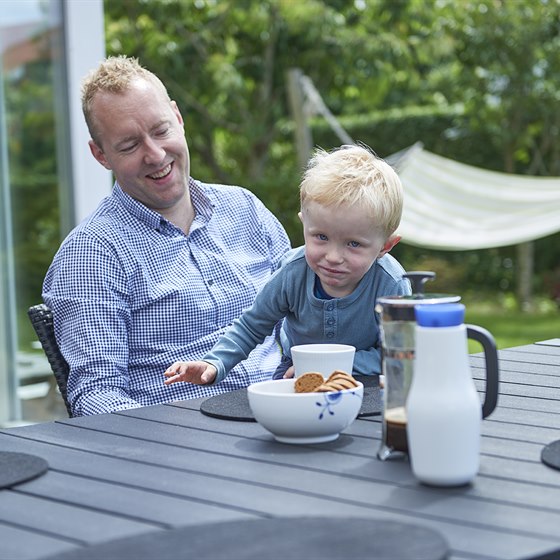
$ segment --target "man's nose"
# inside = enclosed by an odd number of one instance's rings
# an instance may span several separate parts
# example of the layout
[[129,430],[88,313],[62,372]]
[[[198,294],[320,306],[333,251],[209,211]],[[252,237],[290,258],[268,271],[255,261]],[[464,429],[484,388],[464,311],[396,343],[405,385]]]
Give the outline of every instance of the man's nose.
[[144,157],[145,163],[150,164],[157,164],[163,161],[166,151],[157,142],[151,139],[147,139],[145,143],[145,150]]

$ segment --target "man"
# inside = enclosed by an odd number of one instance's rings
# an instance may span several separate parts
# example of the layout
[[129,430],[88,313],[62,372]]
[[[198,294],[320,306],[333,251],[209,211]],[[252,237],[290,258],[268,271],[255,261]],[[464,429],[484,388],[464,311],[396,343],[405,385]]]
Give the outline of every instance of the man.
[[94,414],[214,394],[236,389],[271,376],[279,362],[279,350],[271,336],[237,367],[223,384],[205,387],[187,384],[165,387],[163,373],[169,364],[178,359],[196,359],[209,350],[226,327],[248,307],[290,246],[284,228],[254,195],[239,187],[199,183],[190,176],[190,162],[181,113],[158,78],[129,57],[109,57],[83,81],[82,106],[91,137],[89,147],[96,160],[114,174],[116,181],[112,192],[89,218],[76,227],[62,244],[44,280],[43,300],[53,310],[56,338],[70,369],[68,396],[74,416]]

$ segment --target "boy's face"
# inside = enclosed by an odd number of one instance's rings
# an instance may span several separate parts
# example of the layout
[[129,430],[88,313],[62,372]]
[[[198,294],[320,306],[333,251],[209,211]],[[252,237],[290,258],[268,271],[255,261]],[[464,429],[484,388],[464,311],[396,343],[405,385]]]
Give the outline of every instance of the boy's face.
[[401,237],[391,236],[388,241],[369,216],[357,206],[342,206],[334,207],[324,206],[312,201],[304,203],[299,216],[303,224],[306,260],[311,269],[317,274],[326,293],[333,297],[343,297],[352,293],[360,281],[378,257],[382,256],[398,243]]

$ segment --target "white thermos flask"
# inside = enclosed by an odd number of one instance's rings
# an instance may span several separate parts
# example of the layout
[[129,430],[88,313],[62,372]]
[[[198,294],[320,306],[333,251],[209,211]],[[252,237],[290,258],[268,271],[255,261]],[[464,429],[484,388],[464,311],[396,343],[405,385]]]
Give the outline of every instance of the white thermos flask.
[[[409,454],[414,475],[423,483],[439,486],[455,486],[469,483],[477,474],[479,467],[481,418],[489,415],[496,406],[498,386],[498,367],[496,346],[490,333],[479,327],[464,324],[465,306],[458,303],[435,305],[420,305],[415,308],[417,324],[415,328],[415,361],[413,378],[406,405],[408,421]],[[483,409],[472,378],[468,355],[467,336],[481,342],[485,352],[487,376],[486,400]]]

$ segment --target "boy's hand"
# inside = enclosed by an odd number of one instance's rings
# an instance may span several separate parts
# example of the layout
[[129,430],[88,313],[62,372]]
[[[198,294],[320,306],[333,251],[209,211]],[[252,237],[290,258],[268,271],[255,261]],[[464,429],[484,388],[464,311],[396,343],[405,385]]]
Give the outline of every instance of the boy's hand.
[[202,385],[212,383],[216,377],[217,371],[215,367],[208,363],[203,361],[193,361],[189,362],[176,362],[167,369],[164,374],[166,378],[163,384],[168,385],[178,382],[188,382]]
[[294,377],[295,369],[293,365],[289,367],[284,374],[283,377],[285,379],[293,378]]

